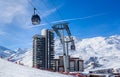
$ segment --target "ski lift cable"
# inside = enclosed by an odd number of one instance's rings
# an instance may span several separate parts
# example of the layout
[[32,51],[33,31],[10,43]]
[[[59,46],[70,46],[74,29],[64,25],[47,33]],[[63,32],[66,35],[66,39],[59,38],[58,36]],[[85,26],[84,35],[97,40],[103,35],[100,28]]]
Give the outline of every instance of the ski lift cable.
[[[45,0],[41,0],[44,5],[45,5],[47,9],[49,9],[47,5],[44,1]],[[45,17],[45,21],[50,25],[53,25],[48,21]],[[38,9],[37,11],[39,12]]]
[[29,0],[27,0],[29,3],[38,14],[41,14],[33,3]]
[[30,5],[34,8],[36,7],[31,3],[31,1],[30,0],[27,0]]

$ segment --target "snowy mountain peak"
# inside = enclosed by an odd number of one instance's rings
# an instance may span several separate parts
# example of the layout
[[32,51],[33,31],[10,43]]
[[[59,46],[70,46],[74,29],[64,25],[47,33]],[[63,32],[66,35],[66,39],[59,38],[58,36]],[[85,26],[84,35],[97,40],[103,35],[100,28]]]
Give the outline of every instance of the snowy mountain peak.
[[28,49],[26,48],[18,48],[14,51],[17,53],[21,54],[25,53]]

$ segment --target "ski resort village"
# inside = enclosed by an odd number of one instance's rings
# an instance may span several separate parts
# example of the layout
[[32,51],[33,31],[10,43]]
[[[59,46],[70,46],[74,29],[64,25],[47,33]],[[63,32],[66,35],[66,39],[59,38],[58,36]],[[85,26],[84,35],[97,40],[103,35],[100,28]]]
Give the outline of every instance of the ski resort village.
[[120,77],[120,7],[120,1],[118,0],[75,0],[19,0],[1,0],[0,3],[0,60],[0,77]]

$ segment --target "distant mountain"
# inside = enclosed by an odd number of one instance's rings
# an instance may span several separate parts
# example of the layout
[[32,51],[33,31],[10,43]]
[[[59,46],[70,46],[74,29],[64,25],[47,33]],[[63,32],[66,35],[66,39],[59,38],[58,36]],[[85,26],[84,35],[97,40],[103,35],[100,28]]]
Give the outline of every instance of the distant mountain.
[[14,51],[2,46],[0,46],[0,57],[4,58],[8,58],[9,57],[15,53],[15,51]]
[[[16,61],[23,61],[23,59],[24,57],[27,57],[25,54],[28,53],[27,51],[29,51],[29,49],[24,49],[24,48],[17,48],[16,50],[12,50],[2,46],[0,46],[0,57],[4,59],[9,59],[10,61],[12,61],[12,62],[16,62]],[[29,59],[31,61],[32,59]],[[30,57],[28,56],[28,57]],[[32,56],[32,55],[31,55]]]
[[18,62],[19,62],[25,65],[32,67],[32,49],[23,49],[19,48],[14,51],[18,52],[11,58],[11,61]]

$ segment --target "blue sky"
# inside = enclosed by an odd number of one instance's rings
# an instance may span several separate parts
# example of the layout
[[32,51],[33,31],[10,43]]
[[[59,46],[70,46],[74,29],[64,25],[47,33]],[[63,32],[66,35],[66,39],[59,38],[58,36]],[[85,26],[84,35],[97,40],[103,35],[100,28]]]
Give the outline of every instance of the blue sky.
[[[87,38],[95,37],[100,36],[106,37],[114,35],[119,35],[120,33],[120,0],[0,0],[0,9],[0,45],[3,46],[7,47],[11,49],[22,48],[32,48],[32,36],[35,34],[39,34],[41,29],[45,28],[49,28],[50,29],[54,21],[69,20],[69,25],[72,35],[76,36],[82,39]],[[33,13],[33,6],[36,7],[41,17],[41,25],[39,25],[35,26],[31,24],[31,17]]]

